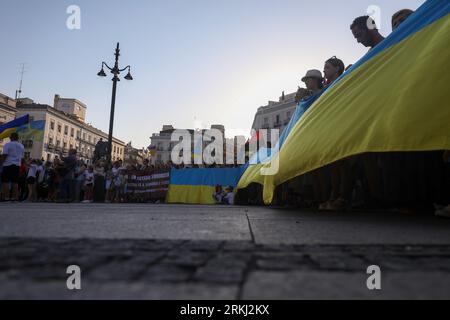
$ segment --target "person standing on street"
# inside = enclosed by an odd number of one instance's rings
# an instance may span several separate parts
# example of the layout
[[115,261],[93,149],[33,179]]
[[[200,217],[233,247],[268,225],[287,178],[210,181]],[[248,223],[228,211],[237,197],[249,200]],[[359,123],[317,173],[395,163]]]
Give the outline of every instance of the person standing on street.
[[63,158],[63,165],[60,171],[61,178],[60,191],[60,195],[59,202],[72,202],[74,199],[74,190],[73,185],[76,163],[77,165],[76,153],[77,155],[77,149],[70,149],[68,157]]
[[[19,137],[17,133],[13,132],[10,136],[11,141],[5,144],[3,148],[3,153],[0,157],[0,163],[3,166],[1,179],[2,181],[2,196],[4,200],[18,201],[18,186],[19,170],[22,160],[24,156],[24,146],[18,141]],[[12,194],[10,192],[12,188]]]

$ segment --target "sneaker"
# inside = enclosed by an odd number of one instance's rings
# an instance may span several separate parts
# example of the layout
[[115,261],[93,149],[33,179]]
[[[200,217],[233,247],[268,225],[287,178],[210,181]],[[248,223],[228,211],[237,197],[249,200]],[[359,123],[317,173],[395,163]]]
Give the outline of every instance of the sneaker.
[[327,208],[328,211],[341,212],[347,211],[349,207],[348,201],[345,200],[340,198],[332,202],[330,202]]
[[320,204],[318,208],[319,211],[330,211],[330,206],[333,202],[335,200],[330,200]]
[[446,218],[450,218],[450,205],[442,209],[438,210],[435,211],[435,216],[440,217]]

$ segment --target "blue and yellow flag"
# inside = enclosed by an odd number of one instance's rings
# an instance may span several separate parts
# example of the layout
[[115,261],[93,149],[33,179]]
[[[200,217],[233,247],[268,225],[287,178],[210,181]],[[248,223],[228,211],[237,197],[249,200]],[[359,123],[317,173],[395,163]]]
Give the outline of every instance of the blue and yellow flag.
[[236,187],[237,184],[242,173],[241,168],[196,168],[194,169],[172,169],[170,175],[170,181],[169,188],[166,199],[166,203],[208,204],[215,204],[213,197],[216,185]]
[[267,161],[253,165],[249,165],[239,181],[238,188],[244,188],[255,182],[264,185],[263,199],[265,203],[271,204],[275,187],[280,184],[305,173],[350,156],[368,152],[420,151],[450,149],[450,92],[448,88],[450,81],[450,48],[448,44],[450,37],[450,2],[446,0],[429,0],[396,29],[393,33],[368,53],[320,95],[300,103],[290,123],[281,136],[279,142],[279,152],[274,152],[269,159],[279,163],[278,173],[271,175],[262,175],[261,170],[272,165]]
[[16,131],[18,133],[21,140],[32,140],[36,142],[38,141],[42,142],[44,137],[45,124],[45,120],[36,120],[38,121],[33,121],[23,125],[17,128]]
[[29,123],[29,115],[26,115],[21,117],[4,124],[0,125],[0,139],[10,138],[9,137],[13,132],[17,132],[18,128]]

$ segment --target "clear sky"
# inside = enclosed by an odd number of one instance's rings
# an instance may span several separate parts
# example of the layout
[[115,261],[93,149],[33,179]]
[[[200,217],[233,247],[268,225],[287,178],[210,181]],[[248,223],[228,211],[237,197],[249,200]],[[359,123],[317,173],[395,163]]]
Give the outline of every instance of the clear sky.
[[[360,0],[330,1],[276,0],[86,0],[39,0],[0,0],[0,38],[3,42],[0,57],[0,92],[13,98],[19,83],[20,63],[27,62],[22,97],[30,97],[38,103],[52,104],[54,93],[69,98],[77,98],[88,105],[87,121],[108,132],[111,91],[111,80],[96,76],[102,60],[111,65],[116,42],[121,42],[121,66],[131,65],[134,81],[120,81],[118,87],[114,136],[139,147],[149,146],[151,134],[160,130],[163,124],[172,124],[178,128],[194,128],[201,125],[222,124],[228,129],[244,130],[248,135],[257,108],[279,98],[283,90],[287,93],[294,92],[305,72],[313,67],[323,71],[324,61],[335,54],[347,65],[357,60],[368,51],[354,40],[349,27],[355,17],[366,14],[370,4],[380,7],[381,33],[386,36],[391,32],[390,19],[394,12],[403,8],[417,9],[425,0]],[[81,8],[81,30],[70,30],[66,27],[67,7],[74,4]]]

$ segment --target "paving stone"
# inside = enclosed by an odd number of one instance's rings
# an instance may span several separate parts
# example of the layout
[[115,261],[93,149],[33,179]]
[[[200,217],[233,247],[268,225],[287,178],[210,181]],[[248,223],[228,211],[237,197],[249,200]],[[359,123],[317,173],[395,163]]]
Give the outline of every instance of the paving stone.
[[[38,298],[85,299],[89,298],[184,299],[246,298],[265,299],[327,298],[334,299],[422,298],[443,297],[450,278],[450,246],[448,235],[450,224],[427,217],[408,220],[403,217],[393,219],[387,215],[321,215],[257,207],[247,208],[256,242],[252,242],[247,216],[242,208],[227,207],[216,213],[215,207],[191,206],[142,206],[126,205],[118,207],[105,205],[82,207],[77,205],[54,207],[49,205],[44,213],[35,214],[36,205],[12,206],[14,214],[6,214],[0,209],[0,298]],[[69,292],[66,288],[66,267],[71,264],[80,265],[82,272],[82,292]],[[371,263],[381,266],[383,293],[368,291],[365,285],[368,276],[366,270]],[[14,226],[14,232],[8,229],[10,225]],[[18,237],[8,237],[17,233]]]
[[174,264],[180,266],[185,266],[198,267],[206,263],[211,257],[214,253],[201,251],[202,252],[180,251],[171,252],[164,258],[163,263]]
[[368,274],[360,273],[295,271],[291,272],[271,272],[257,271],[251,273],[243,288],[243,299],[254,300],[271,300],[332,299],[431,299],[448,299],[450,292],[450,277],[446,274],[439,273],[433,274],[421,272],[413,273],[393,273],[383,274],[381,282],[381,290],[368,290],[366,283]]
[[191,278],[194,273],[195,269],[187,267],[182,267],[174,265],[166,264],[158,264],[147,268],[141,278],[140,277],[141,281],[150,282],[182,282],[187,281]]
[[238,283],[242,282],[244,275],[244,268],[236,267],[221,267],[223,268],[209,266],[198,269],[193,278],[196,281],[202,282],[221,283],[229,284],[232,283]]

